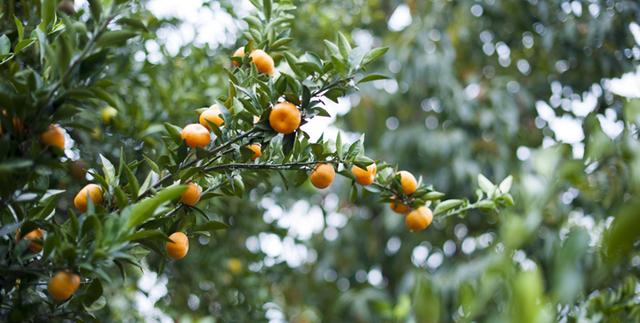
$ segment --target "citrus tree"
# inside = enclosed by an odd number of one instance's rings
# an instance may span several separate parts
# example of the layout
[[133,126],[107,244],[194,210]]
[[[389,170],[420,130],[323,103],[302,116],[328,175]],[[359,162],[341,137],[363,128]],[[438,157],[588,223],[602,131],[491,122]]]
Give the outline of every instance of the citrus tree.
[[[330,187],[337,173],[351,181],[351,199],[356,200],[361,192],[373,193],[397,213],[403,215],[407,230],[421,232],[433,222],[477,208],[489,211],[512,205],[510,176],[496,186],[480,174],[476,200],[448,199],[425,181],[388,163],[365,156],[363,138],[348,142],[340,137],[312,139],[299,127],[329,114],[322,106],[357,90],[362,83],[384,79],[382,75],[366,73],[367,68],[388,50],[381,47],[366,51],[353,46],[343,34],[335,33],[332,41],[324,40],[323,50],[317,53],[298,50],[290,33],[295,8],[290,1],[251,1],[258,10],[243,19],[249,27],[241,34],[240,48],[209,64],[190,66],[176,60],[172,68],[197,69],[201,72],[179,82],[145,78],[136,72],[154,68],[144,63],[130,66],[132,52],[127,47],[157,36],[153,33],[160,22],[148,14],[143,2],[122,0],[104,1],[94,0],[77,11],[70,0],[6,1],[0,13],[0,99],[1,121],[0,202],[1,236],[1,317],[7,321],[90,320],[108,301],[102,291],[133,267],[143,268],[147,256],[155,257],[150,269],[161,273],[166,265],[188,256],[190,241],[200,236],[208,237],[237,224],[211,215],[201,208],[212,200],[224,201],[259,191],[269,191],[277,180],[287,187],[297,187],[309,181],[318,190]],[[188,99],[191,87],[206,90],[210,86],[218,87],[206,102]],[[191,55],[207,58],[207,51],[194,51]],[[167,70],[166,80],[177,77]],[[143,93],[140,84],[151,90]]]

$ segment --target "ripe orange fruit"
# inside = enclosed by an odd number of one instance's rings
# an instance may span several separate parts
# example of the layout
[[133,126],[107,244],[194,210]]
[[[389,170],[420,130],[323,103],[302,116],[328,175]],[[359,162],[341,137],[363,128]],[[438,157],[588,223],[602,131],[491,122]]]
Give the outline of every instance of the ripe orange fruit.
[[275,72],[274,61],[267,53],[262,50],[258,49],[251,52],[250,56],[252,60],[253,64],[255,64],[258,71],[267,75],[271,75]]
[[27,235],[21,236],[19,229],[16,233],[16,240],[24,239],[29,241],[28,248],[31,252],[37,253],[41,251],[43,247],[42,243],[35,240],[42,240],[44,235],[44,230],[38,228],[38,229],[33,230],[26,234]]
[[356,182],[364,186],[369,185],[373,183],[377,172],[377,167],[375,163],[370,164],[372,165],[367,166],[366,170],[361,168],[356,165],[352,166],[351,170]]
[[410,212],[411,208],[407,205],[403,203],[400,201],[398,201],[394,198],[393,197],[389,204],[389,207],[395,212],[401,214],[406,214]]
[[310,180],[313,185],[317,188],[322,189],[326,188],[331,185],[335,177],[335,170],[331,164],[323,163],[318,163],[310,175]]
[[175,232],[169,236],[170,241],[166,242],[166,250],[168,255],[173,259],[177,260],[185,257],[188,252],[189,246],[189,241],[187,236],[182,232]]
[[405,223],[408,229],[412,231],[421,231],[427,228],[431,224],[433,217],[432,211],[428,207],[422,206],[412,211],[406,216]]
[[181,135],[183,139],[184,139],[187,145],[192,148],[197,147],[206,147],[210,143],[211,139],[210,135],[209,130],[200,124],[190,124],[183,128]]
[[413,193],[417,190],[417,181],[416,179],[410,172],[406,171],[398,171],[400,172],[396,173],[400,175],[400,179],[402,190],[405,194],[409,195]]
[[278,133],[288,134],[292,133],[300,126],[301,120],[301,113],[294,104],[285,101],[277,104],[273,107],[271,113],[270,111],[269,120],[270,126]]
[[[242,58],[245,56],[244,46],[241,46],[243,47],[239,47],[233,54],[232,57],[235,58],[235,57]],[[232,60],[232,65],[238,67],[242,64],[238,62]]]
[[67,271],[59,271],[52,277],[51,277],[48,283],[48,290],[50,295],[54,300],[59,301],[63,301],[67,299],[73,295],[80,285],[80,276],[74,273]]
[[261,156],[262,154],[261,150],[261,146],[258,144],[251,144],[246,147],[253,152],[253,157],[252,155],[251,160],[255,160]]
[[191,206],[193,206],[197,204],[200,199],[202,191],[202,189],[198,184],[191,182],[187,184],[187,189],[182,193],[180,201],[184,204]]
[[211,128],[209,122],[214,124],[219,127],[224,123],[224,121],[221,116],[221,110],[218,104],[213,104],[208,108],[201,113],[199,119],[200,124],[206,128],[210,130]]
[[40,137],[42,143],[47,146],[51,146],[56,147],[63,150],[65,146],[65,139],[63,131],[60,126],[56,124],[51,124],[53,125],[49,125],[48,130],[42,133]]
[[95,184],[88,184],[79,191],[76,195],[74,199],[74,206],[83,213],[87,210],[87,193],[94,204],[95,205],[102,203],[103,199],[102,193],[103,195],[102,189],[99,185]]

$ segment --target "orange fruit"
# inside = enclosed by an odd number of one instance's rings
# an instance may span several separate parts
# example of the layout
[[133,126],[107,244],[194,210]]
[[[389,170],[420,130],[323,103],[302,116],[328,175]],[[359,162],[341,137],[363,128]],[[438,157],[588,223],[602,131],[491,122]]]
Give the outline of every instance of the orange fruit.
[[182,129],[181,135],[183,139],[189,147],[193,148],[196,147],[206,147],[210,143],[211,139],[209,131],[207,128],[200,124],[190,124]]
[[[237,48],[236,50],[233,54],[232,57],[235,58],[235,57],[242,58],[245,56],[244,46]],[[232,60],[232,65],[238,67],[242,64],[238,62]]]
[[270,111],[269,120],[270,126],[278,133],[288,134],[292,133],[300,126],[301,120],[301,113],[294,104],[285,101],[277,104],[273,107],[271,113]]
[[393,197],[389,204],[389,207],[395,212],[401,214],[406,214],[410,212],[411,208],[407,205],[403,203],[400,201],[398,201],[394,198]]
[[258,144],[252,144],[247,146],[247,148],[253,152],[253,157],[252,155],[251,160],[255,160],[261,156],[262,154],[261,150],[261,146]]
[[33,230],[22,237],[19,229],[16,233],[16,240],[24,239],[29,241],[28,248],[31,252],[37,253],[41,251],[43,247],[42,243],[35,240],[43,240],[44,230],[38,228],[38,229]]
[[60,126],[56,124],[51,124],[53,125],[49,125],[48,130],[42,133],[40,137],[42,143],[46,146],[52,146],[57,148],[63,150],[65,146],[65,139],[63,131]]
[[212,123],[219,127],[224,123],[224,121],[221,116],[222,115],[221,110],[218,104],[213,104],[208,108],[201,113],[199,119],[200,124],[206,128],[211,129],[209,123]]
[[402,189],[402,190],[405,194],[409,195],[413,193],[417,190],[417,186],[418,186],[416,178],[409,172],[407,171],[398,171],[400,172],[396,173],[400,175],[400,181]]
[[74,273],[67,271],[59,271],[52,277],[51,277],[48,283],[48,291],[50,295],[54,300],[59,301],[63,301],[67,299],[73,295],[80,285],[80,276]]
[[251,57],[253,63],[256,67],[259,72],[269,75],[271,75],[275,72],[274,61],[267,53],[262,50],[258,49],[253,51],[249,56]]
[[406,216],[405,223],[408,229],[412,231],[421,231],[427,228],[431,224],[433,217],[432,211],[428,207],[422,206],[412,211]]
[[331,164],[323,163],[319,163],[313,170],[310,175],[310,180],[313,185],[317,188],[322,189],[326,188],[331,185],[334,179],[336,174],[334,168]]
[[370,164],[372,165],[367,166],[366,170],[361,168],[356,165],[352,166],[351,170],[356,182],[364,186],[369,185],[373,183],[377,172],[377,167],[375,163]]
[[175,232],[169,236],[170,241],[166,242],[166,251],[170,258],[177,260],[182,258],[186,256],[188,252],[189,246],[189,241],[187,236],[182,232]]
[[87,193],[95,206],[99,204],[102,203],[103,199],[102,193],[103,195],[102,189],[99,185],[95,184],[88,184],[79,191],[76,195],[74,199],[74,206],[83,213],[87,210]]
[[202,189],[198,184],[191,182],[187,184],[187,189],[182,193],[180,201],[184,204],[191,206],[193,206],[197,204],[200,199],[201,193],[202,193]]

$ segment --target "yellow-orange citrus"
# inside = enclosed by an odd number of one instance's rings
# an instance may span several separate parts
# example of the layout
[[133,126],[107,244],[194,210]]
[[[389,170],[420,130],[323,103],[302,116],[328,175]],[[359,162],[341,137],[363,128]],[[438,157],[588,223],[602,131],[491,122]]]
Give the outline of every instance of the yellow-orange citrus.
[[50,295],[54,300],[59,301],[63,301],[67,299],[73,295],[80,285],[80,276],[76,274],[72,273],[68,271],[59,271],[52,277],[51,277],[48,283],[48,291]]
[[410,212],[411,208],[407,205],[403,203],[400,201],[398,201],[394,198],[393,197],[389,204],[389,207],[395,212],[401,214],[406,214]]
[[318,163],[310,174],[310,180],[313,185],[317,188],[322,189],[326,188],[331,185],[334,179],[336,174],[334,169],[331,164],[323,163]]
[[87,194],[92,201],[94,205],[98,205],[98,204],[102,203],[103,199],[102,193],[102,189],[99,185],[95,184],[88,184],[79,191],[76,195],[74,199],[74,206],[83,213],[87,210]]
[[433,217],[432,211],[428,207],[422,206],[412,211],[406,216],[405,223],[408,229],[412,231],[421,231],[427,228],[431,224]]
[[278,133],[288,134],[292,133],[300,126],[301,120],[301,113],[294,104],[285,101],[277,104],[273,107],[271,113],[270,111],[269,120],[270,126]]
[[166,250],[168,255],[173,259],[177,260],[182,258],[186,256],[188,252],[189,246],[189,241],[187,236],[182,232],[175,232],[169,236],[170,241],[166,242]]
[[258,144],[251,144],[246,147],[253,152],[253,157],[252,155],[251,160],[255,160],[261,156],[262,155],[261,146]]
[[230,258],[227,262],[227,266],[230,272],[235,275],[241,273],[243,270],[243,264],[241,260],[237,258]]
[[[242,58],[243,58],[245,54],[244,47],[245,46],[241,47],[240,47],[233,53],[232,58],[237,58],[235,57]],[[234,61],[232,59],[232,64],[237,67],[238,67],[242,64],[240,62]]]
[[19,229],[16,233],[16,240],[24,239],[29,241],[28,248],[31,252],[37,253],[41,251],[43,247],[42,243],[40,242],[43,238],[44,234],[44,230],[38,228],[38,229],[33,230],[22,237]]
[[200,124],[204,126],[205,128],[210,129],[209,123],[212,123],[219,127],[223,125],[224,121],[221,116],[222,114],[221,110],[218,104],[213,104],[208,108],[201,113],[199,119]]
[[105,106],[101,111],[101,116],[104,124],[109,124],[113,118],[117,116],[118,112],[118,110],[111,106]]
[[258,49],[253,51],[249,56],[251,57],[253,63],[256,67],[259,72],[269,75],[272,75],[275,71],[275,67],[274,60],[267,53],[262,50]]
[[59,149],[64,149],[65,145],[65,139],[63,131],[60,126],[56,124],[51,124],[46,131],[41,134],[40,138],[42,143],[47,146],[51,146],[56,147]]
[[197,204],[200,199],[202,191],[202,189],[198,184],[191,182],[187,184],[187,189],[182,193],[180,201],[184,204],[191,206],[193,206]]
[[351,170],[356,182],[364,186],[369,185],[373,183],[377,172],[377,167],[375,163],[370,164],[372,165],[367,166],[366,170],[361,168],[356,165],[352,166]]
[[200,124],[190,124],[183,128],[181,134],[182,138],[188,146],[192,148],[197,147],[206,147],[210,143],[211,139],[209,131],[207,128]]
[[396,173],[400,175],[400,181],[402,189],[402,190],[405,194],[409,195],[413,193],[417,190],[417,186],[418,186],[416,178],[409,172],[407,171],[398,171],[400,172]]

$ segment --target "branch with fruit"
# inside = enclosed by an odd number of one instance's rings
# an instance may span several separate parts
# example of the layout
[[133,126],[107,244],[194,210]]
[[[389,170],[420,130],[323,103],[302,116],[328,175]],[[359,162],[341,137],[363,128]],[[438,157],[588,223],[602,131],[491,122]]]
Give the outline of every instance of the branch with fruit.
[[[163,137],[165,152],[128,163],[122,151],[116,168],[113,162],[101,155],[102,171],[90,170],[92,182],[80,190],[73,200],[75,210],[68,208],[62,220],[54,216],[64,191],[50,190],[24,198],[6,199],[7,212],[15,221],[10,224],[3,223],[2,233],[19,232],[8,248],[16,251],[10,260],[0,265],[0,272],[15,278],[26,278],[23,283],[36,285],[51,274],[48,285],[49,296],[58,303],[67,300],[84,284],[90,305],[101,293],[101,284],[111,280],[107,270],[115,264],[123,273],[126,266],[140,266],[141,259],[152,251],[176,260],[187,256],[190,236],[224,229],[228,225],[211,219],[197,204],[218,196],[243,196],[250,177],[268,183],[270,174],[279,173],[287,186],[303,184],[307,179],[318,189],[325,189],[331,186],[337,173],[351,180],[351,197],[356,200],[359,186],[369,192],[379,194],[381,202],[388,203],[393,211],[404,216],[407,228],[412,231],[423,231],[434,221],[478,209],[493,211],[513,203],[509,193],[511,177],[496,186],[481,176],[477,201],[472,203],[465,199],[444,199],[444,195],[409,172],[370,158],[364,154],[364,138],[345,144],[340,134],[332,140],[321,137],[314,142],[300,127],[316,118],[330,115],[323,107],[328,100],[334,101],[358,89],[359,84],[384,78],[376,74],[366,74],[366,69],[386,52],[386,47],[365,51],[352,47],[346,37],[339,33],[336,43],[325,40],[326,52],[321,55],[309,52],[301,54],[287,45],[293,40],[287,37],[294,7],[287,4],[272,4],[259,6],[262,11],[246,18],[249,28],[244,34],[246,45],[232,53],[226,94],[209,107],[197,109],[197,122],[180,127],[166,122]],[[112,14],[101,16],[101,21],[93,39],[54,84],[43,102],[48,105],[59,89],[67,84],[73,73],[69,72],[85,60],[100,36],[115,35],[104,29],[117,17]],[[38,136],[45,153],[59,157],[66,146],[63,125],[52,123]],[[67,94],[55,100],[60,107],[79,89],[64,89]],[[7,292],[13,286],[1,285]],[[25,192],[20,192],[13,197],[25,196]]]

